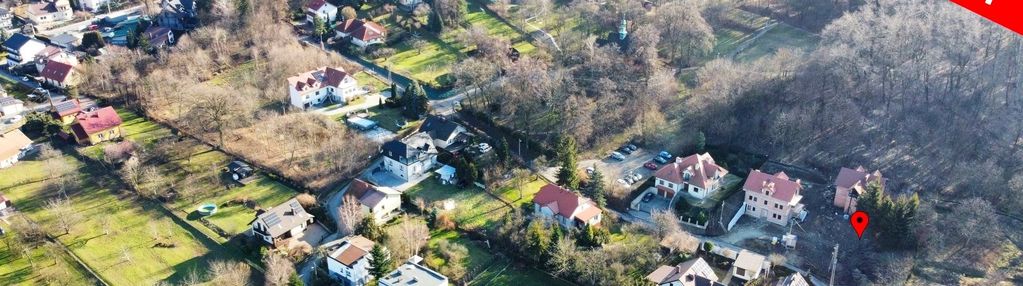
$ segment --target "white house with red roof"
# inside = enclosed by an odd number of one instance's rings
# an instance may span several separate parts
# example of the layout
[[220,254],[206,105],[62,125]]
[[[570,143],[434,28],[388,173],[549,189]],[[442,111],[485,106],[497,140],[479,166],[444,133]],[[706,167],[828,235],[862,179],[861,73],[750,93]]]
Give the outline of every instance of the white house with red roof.
[[676,158],[676,161],[665,165],[655,172],[655,186],[658,191],[658,195],[668,198],[674,197],[677,194],[682,193],[687,194],[694,198],[702,200],[719,190],[722,184],[724,176],[728,174],[727,170],[717,165],[708,152],[703,154],[694,154],[684,158]]
[[331,252],[327,259],[327,265],[329,273],[334,277],[343,281],[345,285],[359,286],[364,285],[372,278],[371,274],[368,272],[370,268],[369,262],[372,258],[370,253],[375,244],[373,241],[361,236],[352,236],[344,239],[338,248]]
[[805,206],[800,203],[802,197],[800,193],[802,186],[800,180],[792,180],[783,171],[773,175],[756,170],[752,170],[743,187],[745,194],[745,214],[760,219],[764,219],[775,224],[786,225],[791,218],[799,217]]
[[602,217],[602,211],[591,200],[563,187],[553,184],[548,184],[540,188],[540,190],[533,199],[535,215],[547,217],[553,219],[566,228],[577,227],[582,227],[592,225],[599,225]]
[[363,48],[373,44],[381,44],[385,42],[387,35],[387,30],[382,26],[374,22],[368,20],[354,19],[348,19],[338,24],[335,28],[338,37],[343,38],[351,37],[350,38],[351,43]]
[[355,78],[340,67],[323,67],[287,78],[290,102],[294,106],[304,109],[330,101],[343,103],[362,93]]
[[72,133],[77,143],[84,145],[92,145],[122,137],[121,128],[122,120],[119,116],[114,108],[109,106],[92,111],[79,113],[76,117],[76,121],[71,127]]
[[867,190],[867,186],[871,183],[879,183],[883,190],[886,181],[878,169],[872,173],[860,165],[857,169],[841,168],[839,173],[835,181],[835,187],[836,191],[833,203],[836,206],[843,209],[843,211],[850,214],[856,211],[856,205],[858,197],[862,195]]
[[345,193],[345,195],[354,197],[360,204],[362,208],[362,212],[367,215],[372,215],[378,224],[384,224],[400,211],[401,203],[401,193],[393,188],[378,186],[373,185],[360,179],[354,179]]
[[310,0],[305,6],[306,19],[308,23],[312,24],[317,17],[324,21],[326,23],[332,23],[337,19],[338,6],[330,3],[324,0]]
[[11,131],[0,135],[0,169],[10,167],[12,166],[25,156],[28,151],[32,149],[32,141],[18,129],[15,129]]

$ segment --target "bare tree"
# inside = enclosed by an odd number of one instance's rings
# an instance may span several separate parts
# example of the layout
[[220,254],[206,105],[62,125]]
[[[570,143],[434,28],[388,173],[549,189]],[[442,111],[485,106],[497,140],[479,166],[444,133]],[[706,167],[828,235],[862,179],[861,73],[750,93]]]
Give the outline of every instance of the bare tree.
[[217,260],[210,263],[208,274],[210,281],[213,285],[232,286],[245,286],[249,285],[249,275],[251,271],[249,265],[241,262],[222,260]]
[[663,48],[668,51],[668,58],[687,64],[692,64],[696,58],[709,52],[713,47],[715,39],[712,29],[700,14],[699,7],[678,1],[666,3],[657,9],[657,26],[660,30]]
[[82,215],[75,210],[72,206],[70,200],[58,197],[47,201],[45,208],[49,214],[53,216],[54,220],[59,228],[63,230],[65,235],[70,233],[71,229],[82,220]]
[[389,236],[391,238],[388,242],[388,248],[396,255],[397,261],[403,261],[414,255],[418,255],[423,246],[425,246],[429,238],[429,230],[424,221],[405,218],[398,226],[394,228]]
[[281,286],[288,285],[288,280],[295,269],[291,261],[284,256],[276,253],[270,253],[263,260],[265,268],[265,278],[267,285],[274,286]]
[[673,214],[671,210],[656,210],[651,213],[651,219],[653,220],[656,227],[656,232],[658,237],[663,238],[670,234],[682,232],[678,217]]
[[362,205],[354,196],[344,195],[342,202],[338,209],[338,214],[339,218],[338,223],[338,231],[344,236],[353,235],[358,224],[364,220],[364,214],[362,211]]

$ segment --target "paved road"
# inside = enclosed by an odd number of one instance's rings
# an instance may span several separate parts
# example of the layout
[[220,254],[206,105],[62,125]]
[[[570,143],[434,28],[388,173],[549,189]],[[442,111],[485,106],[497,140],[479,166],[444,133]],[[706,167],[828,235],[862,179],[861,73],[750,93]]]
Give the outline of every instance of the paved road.
[[65,32],[74,32],[79,33],[83,31],[95,20],[105,17],[116,17],[140,12],[143,7],[142,5],[136,6],[116,11],[110,13],[97,15],[92,19],[86,20],[47,30],[40,32],[43,34],[52,36],[61,34]]

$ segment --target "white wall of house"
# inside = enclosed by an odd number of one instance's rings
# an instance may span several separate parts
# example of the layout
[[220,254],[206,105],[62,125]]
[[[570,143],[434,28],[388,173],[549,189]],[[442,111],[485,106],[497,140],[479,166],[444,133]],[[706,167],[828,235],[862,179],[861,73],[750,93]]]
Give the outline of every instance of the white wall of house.
[[261,233],[265,233],[269,231],[268,230],[266,226],[261,222],[257,221],[258,222],[254,222],[250,231],[251,231],[253,235],[259,237],[266,242],[270,244],[273,244],[273,238],[268,235],[264,235]]
[[24,64],[34,60],[35,56],[41,52],[46,46],[45,44],[39,41],[33,39],[29,41],[23,45],[17,50],[8,49],[8,60],[16,64]]
[[338,87],[330,86],[323,86],[315,90],[308,90],[300,91],[296,89],[294,85],[289,85],[289,97],[292,105],[303,109],[309,106],[320,104],[328,100],[332,100],[340,102],[344,102],[358,95],[360,90],[359,90],[357,81],[352,77],[348,76],[340,83]]
[[362,48],[375,44],[381,44],[384,42],[384,38],[382,37],[375,38],[368,41],[363,41],[362,39],[358,39],[353,37],[351,42],[356,45]]
[[737,277],[749,281],[760,277],[760,273],[759,270],[753,270],[745,269],[738,267],[733,267],[732,272],[733,277]]
[[428,159],[420,161],[414,162],[408,165],[403,164],[384,155],[384,166],[386,170],[399,177],[407,181],[421,177],[425,174],[437,164],[436,155],[430,155]]
[[436,147],[442,148],[446,148],[451,145],[455,143],[455,139],[459,136],[456,136],[461,133],[468,133],[466,129],[463,126],[459,125],[454,132],[452,132],[449,138],[434,138],[434,143]]
[[14,104],[1,107],[0,108],[0,113],[4,116],[20,115],[21,114],[25,111],[24,106],[25,105],[18,103],[20,104]]
[[759,219],[763,219],[782,226],[786,225],[792,216],[797,214],[796,206],[791,205],[789,203],[761,193],[755,192],[745,192],[746,214]]
[[368,208],[367,206],[363,205],[363,214],[372,214],[377,224],[383,224],[387,222],[391,217],[395,210],[400,209],[401,202],[400,195],[394,194],[396,195],[389,195],[386,197],[372,209]]
[[89,11],[96,11],[102,6],[100,5],[105,5],[110,0],[78,0],[82,8]]
[[[357,286],[361,286],[366,284],[372,276],[368,273],[369,265],[369,253],[367,256],[359,260],[351,267],[344,265],[332,257],[328,258],[327,261],[328,271],[336,277],[345,281],[346,285]],[[349,244],[347,247],[355,247]]]
[[[325,4],[321,6],[319,10],[314,10],[307,8],[306,11],[317,16],[325,22],[328,23],[332,23],[336,20],[338,7],[335,6],[329,3],[325,3]],[[307,15],[306,19],[308,23],[313,23],[314,20],[313,15]]]

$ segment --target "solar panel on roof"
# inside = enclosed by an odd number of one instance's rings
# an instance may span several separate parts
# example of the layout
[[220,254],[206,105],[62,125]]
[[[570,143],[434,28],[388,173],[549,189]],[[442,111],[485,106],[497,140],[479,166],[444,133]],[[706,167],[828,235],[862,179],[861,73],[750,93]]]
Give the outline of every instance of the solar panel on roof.
[[268,226],[273,226],[278,224],[282,221],[281,220],[277,215],[276,213],[272,213],[267,216],[264,220]]
[[301,207],[300,203],[296,201],[292,201],[290,204],[290,207],[296,210],[301,208]]

